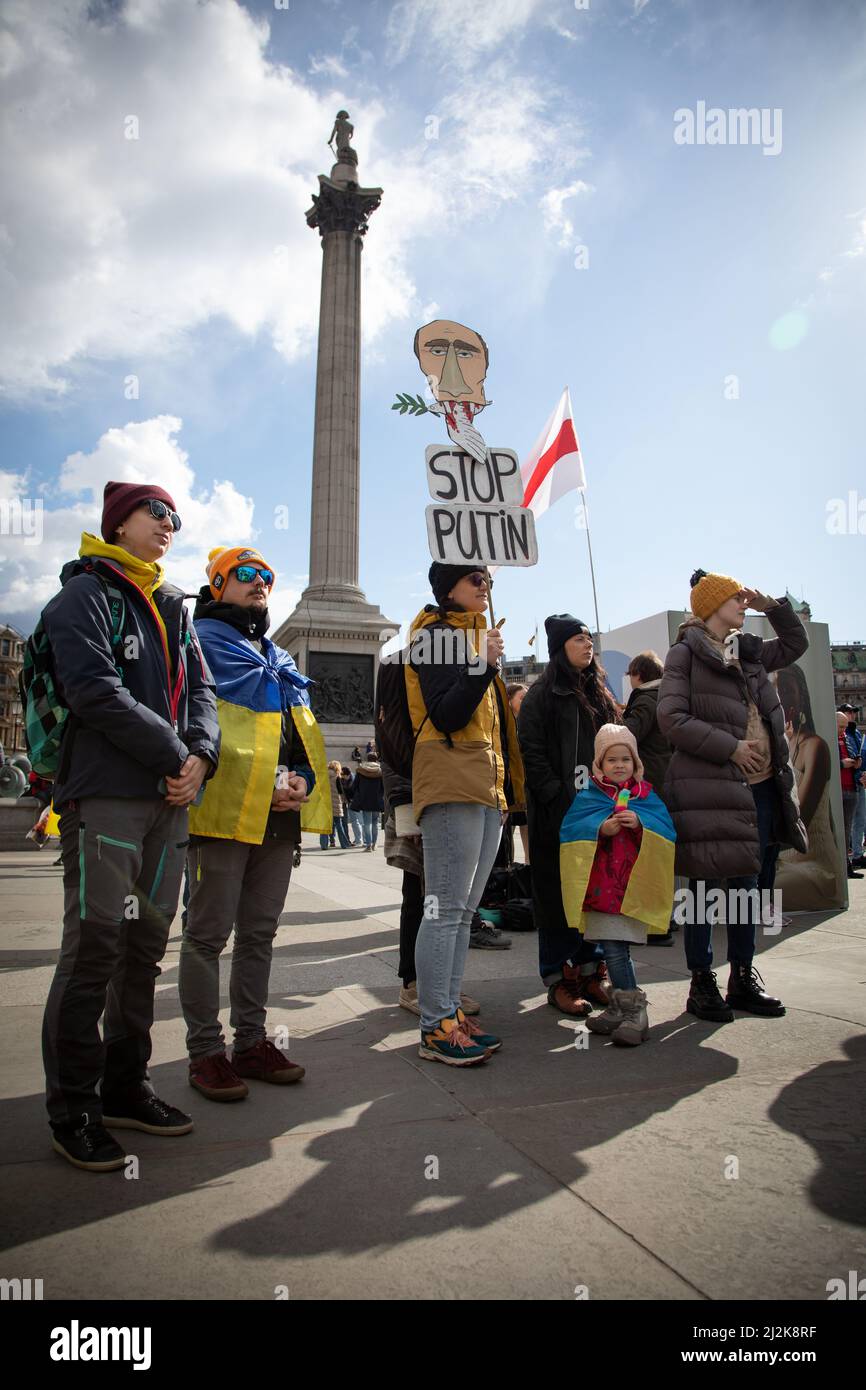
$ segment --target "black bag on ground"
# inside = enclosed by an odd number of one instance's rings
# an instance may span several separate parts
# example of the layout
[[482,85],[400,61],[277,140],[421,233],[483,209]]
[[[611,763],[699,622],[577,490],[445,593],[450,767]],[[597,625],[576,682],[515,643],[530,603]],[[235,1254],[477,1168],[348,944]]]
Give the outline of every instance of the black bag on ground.
[[512,898],[501,909],[502,929],[507,932],[529,932],[535,930],[535,925],[532,898]]

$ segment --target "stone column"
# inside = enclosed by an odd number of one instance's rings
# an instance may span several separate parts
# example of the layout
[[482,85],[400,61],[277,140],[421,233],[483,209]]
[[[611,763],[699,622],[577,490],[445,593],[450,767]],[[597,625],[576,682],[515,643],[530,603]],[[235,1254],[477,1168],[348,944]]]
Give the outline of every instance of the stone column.
[[373,693],[380,646],[399,628],[368,600],[359,585],[360,453],[361,251],[369,217],[379,207],[383,189],[358,186],[357,157],[347,140],[352,129],[345,111],[337,117],[338,157],[329,177],[319,174],[319,191],[306,215],[307,224],[320,233],[323,254],[316,387],[311,514],[309,581],[294,612],[273,637],[315,681],[310,702],[325,735],[328,754],[346,761],[352,746],[372,736]]

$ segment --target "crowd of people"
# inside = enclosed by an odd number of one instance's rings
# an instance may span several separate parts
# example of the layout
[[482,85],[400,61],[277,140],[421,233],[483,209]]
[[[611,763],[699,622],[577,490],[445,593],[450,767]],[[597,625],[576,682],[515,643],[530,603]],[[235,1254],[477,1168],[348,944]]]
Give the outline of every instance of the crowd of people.
[[[54,1149],[78,1168],[104,1172],[124,1166],[125,1153],[111,1131],[127,1128],[175,1138],[192,1130],[193,1117],[156,1095],[148,1075],[155,981],[186,876],[178,984],[193,1090],[210,1101],[237,1102],[249,1095],[248,1081],[295,1084],[305,1072],[267,1034],[267,1009],[272,950],[303,831],[318,834],[320,846],[375,850],[383,819],[385,857],[402,871],[399,1004],[418,1018],[420,1057],[458,1067],[484,1064],[502,1045],[462,986],[469,946],[508,947],[477,909],[499,854],[517,826],[529,865],[541,977],[549,1006],[623,1046],[640,1046],[649,1035],[647,995],[638,985],[632,946],[671,943],[681,927],[690,978],[686,1009],[699,1019],[728,1023],[738,1010],[773,1018],[786,1013],[754,968],[756,932],[781,849],[807,850],[782,704],[770,675],[790,666],[808,647],[806,632],[787,599],[774,600],[726,575],[696,571],[691,580],[691,612],[664,660],[644,651],[628,667],[632,695],[623,706],[610,693],[589,626],[566,612],[546,618],[549,664],[530,688],[502,684],[502,631],[487,624],[489,575],[473,565],[431,565],[432,599],[412,622],[401,693],[410,753],[392,766],[371,741],[353,769],[328,757],[310,705],[310,681],[267,635],[274,570],[253,546],[216,547],[191,619],[182,592],[166,582],[163,563],[182,521],[169,494],[155,485],[106,485],[100,537],[88,533],[41,620],[67,716],[52,791],[60,826],[64,886],[64,935],[42,1027],[48,1112]],[[862,861],[862,738],[844,710],[838,733],[851,875]],[[219,960],[232,933],[229,1045],[219,1018]],[[713,966],[712,928],[724,924],[729,974],[723,996]],[[742,631],[748,608],[764,614],[776,635],[768,641]]]

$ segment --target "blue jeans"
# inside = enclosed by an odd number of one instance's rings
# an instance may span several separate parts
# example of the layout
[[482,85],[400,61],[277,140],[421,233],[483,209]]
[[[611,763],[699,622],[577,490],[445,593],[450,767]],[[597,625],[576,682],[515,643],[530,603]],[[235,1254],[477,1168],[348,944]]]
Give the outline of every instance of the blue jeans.
[[853,857],[858,858],[862,856],[864,848],[864,836],[866,836],[866,788],[858,784],[856,791],[856,800],[852,824],[851,841],[851,848]]
[[[704,880],[707,894],[713,888],[757,890],[772,889],[779,850],[778,844],[771,841],[774,816],[778,799],[774,777],[751,787],[757,816],[759,843],[762,862],[759,873],[722,879]],[[760,910],[759,901],[752,899],[749,904],[749,921],[727,924],[727,958],[729,962],[751,964],[755,950],[756,928]],[[689,969],[711,969],[712,961],[712,924],[686,924],[683,929],[686,959]],[[697,895],[699,880],[689,879],[689,888],[693,894]]]
[[377,841],[380,815],[381,813],[377,811],[369,811],[365,810],[360,813],[362,819],[363,837],[365,846],[369,845],[375,847]]
[[434,1030],[442,1019],[453,1016],[460,1003],[460,990],[469,943],[471,921],[493,866],[501,834],[501,816],[495,808],[472,803],[439,803],[425,808],[421,818],[425,881],[425,909],[414,950],[422,1033]]
[[349,809],[347,812],[347,819],[353,835],[352,843],[356,845],[360,844],[363,839],[363,828],[360,812]]
[[614,988],[620,990],[632,990],[637,988],[636,976],[630,954],[630,945],[629,941],[609,940],[601,942],[610,980]]

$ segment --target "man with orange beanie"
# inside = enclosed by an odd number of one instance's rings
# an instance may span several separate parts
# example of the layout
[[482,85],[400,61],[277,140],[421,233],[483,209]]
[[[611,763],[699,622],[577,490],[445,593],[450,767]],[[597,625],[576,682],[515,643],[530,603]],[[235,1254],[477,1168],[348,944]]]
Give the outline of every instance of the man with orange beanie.
[[[807,850],[785,731],[785,716],[769,673],[792,664],[809,647],[806,632],[787,599],[774,600],[726,575],[698,570],[691,577],[691,619],[685,620],[667,656],[658,698],[658,726],[674,748],[663,792],[677,831],[676,872],[690,877],[690,896],[682,922],[687,961],[692,973],[687,1010],[701,1019],[732,1022],[735,1009],[765,1016],[784,1015],[782,1002],[766,993],[753,961],[760,910],[759,891],[770,888],[779,847]],[[725,900],[730,973],[726,997],[723,1001],[712,969],[711,922],[720,897]],[[748,607],[765,615],[778,636],[770,641],[742,631]]]
[[[223,754],[222,772],[209,785],[201,805],[191,814],[188,865],[191,890],[180,955],[179,994],[187,1028],[190,1086],[212,1101],[244,1100],[250,1079],[282,1085],[298,1082],[305,1072],[266,1036],[266,1011],[273,943],[291,877],[294,849],[300,840],[302,807],[305,828],[331,832],[331,799],[322,738],[309,707],[308,681],[288,654],[268,640],[268,598],[276,575],[256,547],[238,546],[212,549],[206,568],[209,583],[201,589],[194,616],[196,630],[216,683]],[[219,1018],[219,958],[233,930],[234,938],[229,989],[234,1043],[230,1061]]]

